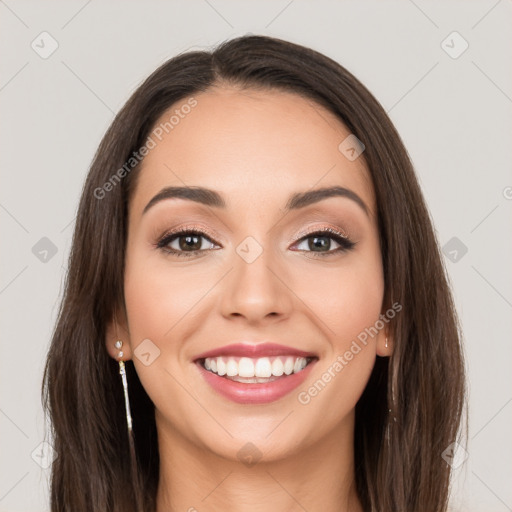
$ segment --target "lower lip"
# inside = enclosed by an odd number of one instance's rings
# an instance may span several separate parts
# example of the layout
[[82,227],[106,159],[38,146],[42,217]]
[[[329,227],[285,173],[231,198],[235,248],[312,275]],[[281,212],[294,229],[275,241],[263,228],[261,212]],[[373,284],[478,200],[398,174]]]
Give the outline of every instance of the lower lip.
[[267,383],[241,383],[225,378],[205,369],[200,362],[196,363],[199,368],[202,375],[215,391],[234,402],[245,404],[260,404],[273,402],[283,397],[288,394],[305,381],[317,359],[315,359],[302,370],[297,373],[293,373],[288,376],[282,377]]

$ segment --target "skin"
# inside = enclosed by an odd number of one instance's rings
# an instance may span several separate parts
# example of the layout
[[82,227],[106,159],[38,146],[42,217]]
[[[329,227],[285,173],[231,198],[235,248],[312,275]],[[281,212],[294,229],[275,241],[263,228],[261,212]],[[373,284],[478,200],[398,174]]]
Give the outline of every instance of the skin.
[[[308,389],[351,345],[361,331],[377,322],[381,313],[384,285],[374,192],[363,157],[350,162],[337,147],[351,133],[334,115],[315,103],[289,92],[241,90],[223,85],[194,96],[199,104],[146,156],[130,206],[125,275],[125,312],[118,312],[119,323],[112,322],[107,333],[107,351],[116,359],[115,339],[123,339],[124,360],[133,359],[138,376],[154,404],[161,464],[156,512],[200,511],[249,512],[287,511],[362,512],[354,487],[353,435],[356,404],[367,383],[377,355],[390,356],[392,339],[385,348],[386,329],[382,329],[306,406],[298,402],[297,393]],[[193,360],[201,352],[244,340],[256,342],[267,340],[318,354],[319,359],[305,383],[282,399],[264,405],[237,404],[217,394],[203,379]],[[205,230],[212,234],[203,239],[203,252],[188,258],[176,256],[154,246],[166,231],[181,227]],[[227,209],[209,207],[183,199],[165,199],[141,214],[147,203],[164,187],[197,185],[214,189],[225,197]],[[369,214],[348,197],[333,197],[283,215],[284,206],[292,193],[337,185],[351,189],[366,203]],[[356,245],[350,250],[321,257],[300,233],[306,228],[312,231],[330,227],[344,232]],[[264,252],[249,264],[235,250],[248,235],[257,240]],[[146,367],[133,351],[147,338],[160,350],[160,355]],[[246,466],[236,455],[248,442],[256,446],[262,456],[254,466]],[[175,238],[172,247],[179,251],[179,239]],[[339,245],[331,238],[331,251]]]

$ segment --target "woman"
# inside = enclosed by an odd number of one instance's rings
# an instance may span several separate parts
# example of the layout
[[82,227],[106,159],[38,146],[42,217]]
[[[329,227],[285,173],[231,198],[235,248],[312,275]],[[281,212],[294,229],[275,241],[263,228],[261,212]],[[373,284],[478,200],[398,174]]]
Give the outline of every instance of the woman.
[[44,402],[53,424],[53,443],[58,456],[52,466],[51,511],[257,511],[264,510],[441,512],[447,509],[450,469],[441,454],[457,439],[464,396],[464,376],[459,327],[431,220],[406,150],[383,108],[360,82],[336,62],[308,48],[273,38],[252,35],[229,40],[211,52],[186,52],[166,62],[137,89],[104,135],[87,178],[79,206],[65,291],[44,374]]

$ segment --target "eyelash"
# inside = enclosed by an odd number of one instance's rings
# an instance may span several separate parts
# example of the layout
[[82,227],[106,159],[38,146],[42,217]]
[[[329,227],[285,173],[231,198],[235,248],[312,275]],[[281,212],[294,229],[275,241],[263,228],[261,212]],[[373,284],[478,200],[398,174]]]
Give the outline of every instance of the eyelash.
[[[327,235],[341,246],[333,250],[318,253],[313,251],[299,250],[299,252],[305,252],[314,254],[314,258],[318,257],[322,258],[328,256],[351,250],[357,244],[350,240],[340,232],[330,228],[326,228],[322,230],[315,230],[311,232],[301,233],[301,237],[296,242],[301,242],[315,236],[322,237]],[[156,248],[160,249],[166,253],[182,257],[192,257],[201,252],[204,252],[212,249],[203,249],[191,251],[178,251],[167,247],[174,239],[187,234],[196,235],[206,239],[213,243],[212,236],[206,232],[196,228],[184,228],[179,230],[164,234],[156,244]]]

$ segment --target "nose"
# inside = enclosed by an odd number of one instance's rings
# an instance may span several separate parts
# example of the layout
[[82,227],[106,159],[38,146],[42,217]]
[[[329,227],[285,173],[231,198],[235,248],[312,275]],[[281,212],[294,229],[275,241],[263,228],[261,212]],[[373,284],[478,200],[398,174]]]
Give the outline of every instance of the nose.
[[268,252],[264,250],[254,261],[249,262],[235,253],[233,260],[233,269],[226,278],[221,298],[221,310],[225,318],[243,317],[248,324],[255,325],[267,322],[278,322],[290,316],[292,309],[293,293],[286,284],[287,278],[285,268]]

